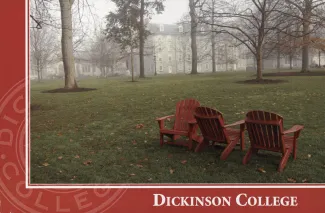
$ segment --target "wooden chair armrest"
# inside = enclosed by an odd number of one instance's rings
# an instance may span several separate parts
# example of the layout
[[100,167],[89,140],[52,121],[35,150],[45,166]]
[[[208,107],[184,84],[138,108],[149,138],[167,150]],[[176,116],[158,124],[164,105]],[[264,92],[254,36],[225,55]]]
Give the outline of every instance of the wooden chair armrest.
[[197,123],[196,119],[191,119],[193,120],[189,120],[188,123],[188,124],[192,125],[197,124]]
[[166,119],[174,117],[176,115],[167,115],[169,116],[165,116],[160,118],[156,118],[156,121],[159,121],[166,120]]
[[242,125],[245,124],[245,120],[241,120],[234,123],[223,126],[226,128],[234,126]]
[[294,125],[294,126],[287,130],[283,132],[283,135],[293,133],[300,131],[305,127],[301,125]]

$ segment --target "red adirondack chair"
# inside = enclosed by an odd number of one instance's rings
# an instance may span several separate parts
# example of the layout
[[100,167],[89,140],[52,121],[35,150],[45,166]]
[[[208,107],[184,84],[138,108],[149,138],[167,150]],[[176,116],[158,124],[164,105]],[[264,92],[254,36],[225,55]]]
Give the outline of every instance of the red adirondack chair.
[[[197,134],[197,130],[198,128],[196,124],[188,123],[194,120],[193,111],[201,104],[197,100],[193,99],[188,99],[180,101],[176,104],[176,110],[175,114],[155,119],[158,121],[160,132],[160,144],[162,147],[164,143],[176,145],[187,146],[191,151],[192,147],[192,140],[199,140],[199,136]],[[175,118],[173,128],[171,129],[166,129],[164,121],[173,117]],[[175,140],[179,139],[182,136],[188,137],[188,141],[180,141],[176,142]],[[173,140],[164,142],[164,135]]]
[[[297,145],[297,140],[301,131],[304,127],[300,125],[295,125],[288,130],[284,131],[283,124],[283,119],[281,116],[274,113],[262,111],[251,111],[247,113],[245,121],[251,145],[248,151],[243,160],[243,164],[247,164],[251,157],[253,153],[257,154],[258,150],[265,150],[282,153],[282,158],[278,167],[278,171],[282,172],[286,164],[291,153],[293,152],[293,158],[296,159]],[[288,135],[292,133],[294,135]]]
[[[227,158],[234,148],[239,142],[242,150],[244,149],[244,136],[245,124],[244,120],[239,121],[232,124],[226,125],[223,117],[222,113],[216,110],[206,107],[198,107],[195,111],[194,116],[199,127],[200,128],[203,139],[196,148],[196,152],[200,151],[204,146],[208,145],[210,141],[214,143],[228,144],[222,153],[220,159],[224,160]],[[230,128],[236,126],[241,127],[238,129]]]

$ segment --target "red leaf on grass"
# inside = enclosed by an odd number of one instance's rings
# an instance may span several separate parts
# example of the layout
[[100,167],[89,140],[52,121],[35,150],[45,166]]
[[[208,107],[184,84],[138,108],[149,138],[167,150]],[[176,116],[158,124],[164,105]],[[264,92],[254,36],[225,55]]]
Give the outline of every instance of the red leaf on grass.
[[143,165],[139,164],[135,165],[140,168],[143,168]]
[[144,127],[144,125],[142,124],[137,124],[136,127],[136,129],[140,129]]
[[62,160],[62,158],[64,157],[60,156],[59,155],[58,160]]
[[287,181],[291,183],[296,183],[297,181],[293,178],[288,178]]
[[262,173],[266,173],[266,172],[263,168],[259,168],[256,170]]
[[88,160],[82,163],[85,165],[86,165],[86,166],[91,164],[93,162],[90,160]]
[[137,144],[136,140],[134,140],[132,141],[133,145],[136,145]]
[[79,159],[80,157],[81,156],[77,155],[73,158]]
[[46,167],[50,165],[50,164],[46,162],[42,164],[42,165]]
[[73,176],[72,179],[69,180],[75,180],[77,177],[78,176]]
[[187,162],[187,160],[185,160],[181,161],[182,164],[186,164]]

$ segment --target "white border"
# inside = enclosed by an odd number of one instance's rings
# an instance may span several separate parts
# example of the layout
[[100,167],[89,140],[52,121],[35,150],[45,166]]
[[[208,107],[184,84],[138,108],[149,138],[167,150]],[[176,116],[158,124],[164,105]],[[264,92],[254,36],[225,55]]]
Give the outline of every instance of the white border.
[[28,188],[29,181],[29,143],[30,139],[29,120],[29,113],[30,115],[29,108],[30,99],[29,92],[30,90],[29,85],[30,81],[29,77],[30,75],[29,70],[30,72],[29,61],[29,41],[30,37],[29,32],[29,23],[30,19],[29,12],[29,0],[25,0],[25,13],[27,17],[25,17],[25,69],[25,140],[26,138],[25,145],[25,175],[26,173],[25,182],[26,188]]
[[29,109],[30,97],[30,84],[29,73],[30,69],[29,62],[29,18],[30,20],[29,11],[29,0],[25,0],[25,13],[27,17],[25,21],[25,59],[25,80],[25,97],[27,97],[25,100],[25,106],[26,110],[25,117],[25,139],[26,137],[25,146],[25,166],[26,164],[25,173],[25,184],[27,189],[99,189],[97,188],[104,189],[137,189],[141,188],[152,189],[166,189],[177,188],[200,189],[205,189],[209,188],[213,189],[217,188],[224,189],[236,189],[243,188],[250,189],[261,188],[265,189],[270,188],[301,188],[325,188],[325,184],[293,184],[287,183],[269,184],[262,185],[262,183],[254,184],[222,184],[218,185],[214,184],[208,185],[210,184],[195,183],[197,184],[183,184],[179,185],[173,184],[168,185],[164,184],[159,185],[157,184],[149,185],[133,184],[132,186],[127,184],[123,185],[114,184],[114,185],[89,184],[85,185],[79,184],[61,184],[63,185],[58,184],[56,185],[52,184],[41,186],[39,184],[29,185],[29,153],[29,143],[30,139],[29,118],[30,113]]

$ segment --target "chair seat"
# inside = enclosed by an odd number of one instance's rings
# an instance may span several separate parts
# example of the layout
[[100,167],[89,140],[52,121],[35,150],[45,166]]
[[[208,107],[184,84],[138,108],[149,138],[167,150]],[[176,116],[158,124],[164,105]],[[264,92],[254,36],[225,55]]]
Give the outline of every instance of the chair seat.
[[174,130],[168,129],[162,129],[161,128],[160,133],[164,134],[177,135],[188,136],[189,134],[189,132],[187,131]]
[[239,139],[240,137],[240,130],[231,128],[226,128],[225,131],[226,129],[226,133],[231,141],[234,141]]

